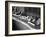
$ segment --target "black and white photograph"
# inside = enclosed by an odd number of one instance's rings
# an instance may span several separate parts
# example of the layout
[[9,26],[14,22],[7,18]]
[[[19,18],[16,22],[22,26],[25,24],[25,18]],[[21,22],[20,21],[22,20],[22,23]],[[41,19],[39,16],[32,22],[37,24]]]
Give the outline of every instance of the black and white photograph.
[[39,21],[41,21],[40,18],[41,20],[40,15],[40,8],[30,7],[20,7],[12,6],[12,30],[26,30],[37,29],[35,30],[40,29],[41,22]]
[[6,14],[5,12],[6,20],[5,24],[7,25],[5,25],[6,29],[6,35],[24,35],[29,34],[29,35],[33,34],[31,35],[36,34],[44,34],[45,30],[45,12],[43,11],[45,11],[44,7],[45,9],[45,4],[43,3],[30,2],[19,2],[15,1],[15,2],[10,1],[12,2],[6,1],[5,8],[5,10]]

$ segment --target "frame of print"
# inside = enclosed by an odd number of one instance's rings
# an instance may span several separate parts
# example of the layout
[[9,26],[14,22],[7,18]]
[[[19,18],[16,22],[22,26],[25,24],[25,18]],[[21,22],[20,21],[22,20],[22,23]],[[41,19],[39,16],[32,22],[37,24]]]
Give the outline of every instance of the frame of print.
[[44,34],[45,32],[45,3],[35,2],[24,2],[20,1],[22,2],[18,1],[5,1],[5,34],[6,36],[10,36],[23,35],[29,35],[40,34]]

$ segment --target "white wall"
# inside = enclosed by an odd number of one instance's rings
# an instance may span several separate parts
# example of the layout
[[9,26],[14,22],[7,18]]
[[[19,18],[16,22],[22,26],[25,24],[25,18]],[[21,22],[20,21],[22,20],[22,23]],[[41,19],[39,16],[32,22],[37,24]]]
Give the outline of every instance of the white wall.
[[[5,0],[0,0],[0,37],[5,37]],[[16,37],[46,37],[46,33],[45,34],[40,34],[40,35],[24,35],[24,36],[16,36]],[[32,2],[33,1],[33,2],[43,2],[46,3],[46,0],[20,0],[20,1],[29,1],[29,2]],[[46,15],[45,15],[45,19],[46,19]],[[16,0],[17,2],[18,0]],[[46,6],[46,4],[45,5]],[[46,9],[46,7],[45,8]],[[46,25],[46,23],[45,24]],[[14,1],[15,1],[15,0]],[[45,14],[46,14],[46,13]],[[46,20],[45,21],[46,21]],[[14,37],[15,37],[15,36]]]

